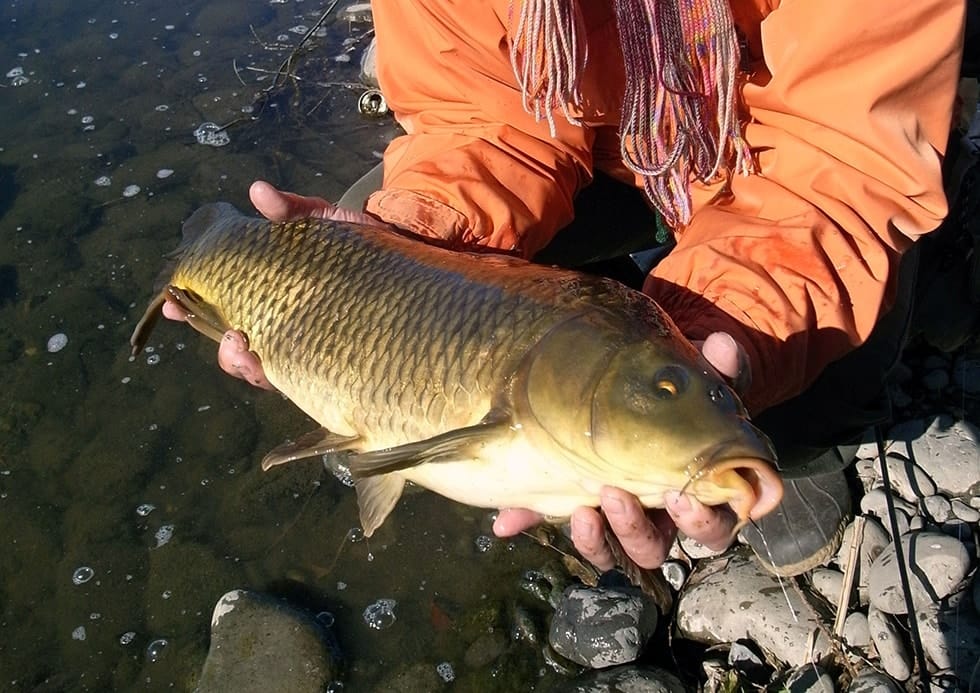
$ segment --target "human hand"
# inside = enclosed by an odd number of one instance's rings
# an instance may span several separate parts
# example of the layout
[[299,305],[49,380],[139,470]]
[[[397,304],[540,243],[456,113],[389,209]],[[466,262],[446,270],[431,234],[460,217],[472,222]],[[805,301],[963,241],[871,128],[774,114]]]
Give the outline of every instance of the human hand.
[[[600,508],[582,507],[575,510],[570,519],[572,540],[579,553],[602,571],[615,567],[613,553],[605,537],[606,520],[628,556],[642,568],[652,569],[660,566],[667,556],[678,530],[712,550],[723,550],[733,541],[737,517],[727,506],[706,506],[678,490],[665,494],[665,509],[646,510],[636,496],[618,488],[607,486],[600,490]],[[706,360],[738,389],[749,386],[751,375],[746,353],[728,333],[716,332],[699,345]],[[542,521],[542,515],[526,509],[507,508],[500,511],[492,529],[499,536],[512,536]],[[780,490],[764,488],[752,512],[753,519],[769,512],[779,502]]]
[[[309,197],[279,190],[267,182],[257,181],[250,186],[249,194],[253,207],[271,221],[286,221],[305,218],[314,218],[382,226],[384,223],[363,213],[340,208],[319,197]],[[247,335],[237,330],[229,330],[223,336],[218,348],[218,362],[223,371],[234,377],[242,379],[257,387],[270,390],[275,389],[266,378],[259,357],[249,349]],[[175,303],[168,300],[163,307],[163,315],[170,320],[186,321],[186,312]]]

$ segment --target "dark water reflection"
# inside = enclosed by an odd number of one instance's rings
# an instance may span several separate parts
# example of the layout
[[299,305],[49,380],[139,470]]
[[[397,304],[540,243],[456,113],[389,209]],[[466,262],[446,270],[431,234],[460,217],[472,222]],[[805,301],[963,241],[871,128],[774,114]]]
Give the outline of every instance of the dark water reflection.
[[[230,128],[231,144],[220,149],[198,145],[190,134],[202,121],[229,123],[268,83],[244,66],[275,69],[286,53],[263,49],[253,34],[271,42],[299,24],[312,25],[324,8],[314,3],[3,1],[0,11],[0,440],[0,690],[61,690],[190,689],[206,655],[211,608],[223,592],[244,587],[283,595],[315,611],[330,610],[347,660],[347,689],[372,691],[395,672],[452,662],[459,690],[522,690],[548,679],[536,647],[513,642],[493,667],[466,667],[465,648],[490,629],[509,630],[515,604],[541,615],[516,586],[522,571],[551,559],[548,553],[524,540],[478,552],[475,540],[488,532],[487,514],[422,493],[410,494],[370,543],[345,540],[357,520],[353,494],[312,461],[261,473],[257,463],[264,451],[311,425],[276,395],[258,392],[217,372],[213,346],[181,326],[163,324],[150,340],[154,352],[130,359],[126,341],[151,292],[162,254],[175,248],[182,219],[200,204],[223,198],[247,209],[246,186],[260,176],[289,189],[335,198],[372,164],[396,130],[390,122],[366,121],[356,113],[356,90],[310,87],[276,100],[258,119]],[[349,63],[334,61],[344,39],[360,36],[365,27],[338,22],[318,49],[323,81],[357,80],[357,50]],[[361,612],[378,598],[397,599],[396,623],[382,632],[366,628]],[[147,645],[161,637],[169,642],[156,661],[146,655]],[[66,348],[50,354],[46,342],[58,332],[68,337]],[[76,586],[71,576],[81,566],[93,568],[93,579]],[[17,87],[6,73],[20,66],[29,82]],[[172,540],[157,548],[157,531],[172,526]],[[122,192],[132,184],[141,190],[129,198]],[[147,515],[136,512],[143,503],[155,506]]]

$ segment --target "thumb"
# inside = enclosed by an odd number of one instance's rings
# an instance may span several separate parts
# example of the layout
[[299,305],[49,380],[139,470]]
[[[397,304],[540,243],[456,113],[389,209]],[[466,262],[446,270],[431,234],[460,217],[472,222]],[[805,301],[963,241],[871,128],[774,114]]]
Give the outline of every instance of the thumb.
[[731,335],[725,332],[715,332],[710,334],[699,346],[704,357],[720,374],[729,380],[736,391],[743,392],[751,385],[751,370],[746,351]]

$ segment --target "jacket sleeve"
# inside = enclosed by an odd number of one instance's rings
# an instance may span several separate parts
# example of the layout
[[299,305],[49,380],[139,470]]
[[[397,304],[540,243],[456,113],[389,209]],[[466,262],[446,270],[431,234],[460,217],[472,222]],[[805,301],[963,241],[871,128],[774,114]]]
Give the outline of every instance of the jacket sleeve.
[[800,0],[782,3],[757,26],[749,58],[756,57],[753,74],[742,92],[750,118],[745,135],[757,158],[759,174],[731,179],[727,195],[709,189],[696,190],[691,224],[678,235],[678,245],[648,278],[644,289],[658,300],[690,339],[700,339],[715,330],[727,330],[748,350],[753,382],[744,399],[755,413],[804,391],[824,367],[864,341],[891,300],[899,258],[915,239],[938,226],[946,212],[940,166],[949,133],[959,67],[964,3],[951,0],[903,1]]
[[510,61],[507,38],[508,2],[476,2],[377,0],[372,3],[377,37],[377,62],[381,87],[407,134],[394,140],[385,151],[385,177],[383,189],[369,197],[367,211],[394,225],[461,244],[479,244],[532,255],[572,218],[574,196],[590,179],[593,132],[556,117],[557,137],[551,138],[548,122],[537,122],[525,111]]

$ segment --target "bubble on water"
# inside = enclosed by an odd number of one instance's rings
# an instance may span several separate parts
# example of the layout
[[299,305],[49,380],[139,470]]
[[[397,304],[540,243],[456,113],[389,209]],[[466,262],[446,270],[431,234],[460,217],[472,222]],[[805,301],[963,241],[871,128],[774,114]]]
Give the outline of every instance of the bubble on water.
[[163,655],[168,643],[167,639],[159,638],[150,642],[146,649],[146,656],[148,661],[154,663],[160,660]]
[[152,354],[147,357],[146,361],[147,365],[155,365],[159,363],[161,358],[159,354]]
[[89,616],[90,620],[95,621],[95,620],[99,620],[101,617],[101,613],[97,612],[91,612]]
[[12,87],[16,87],[23,86],[31,81],[25,76],[23,75],[12,78],[10,83]]
[[166,168],[162,168],[157,171],[156,176],[159,179],[165,179],[173,175],[174,171],[171,169]]
[[172,591],[170,590],[166,590],[161,593],[161,597],[165,600],[169,600],[172,595]]
[[86,630],[84,626],[79,626],[72,631],[72,640],[84,641],[87,637]]
[[95,127],[94,125],[90,124],[89,125],[85,125],[82,129],[83,132],[87,132],[94,131]]
[[281,35],[277,35],[276,40],[281,43],[289,42],[289,38],[290,38],[288,34],[279,34]]
[[322,611],[315,616],[316,621],[325,628],[331,628],[335,622],[335,618],[332,613],[326,611]]
[[81,123],[84,124],[90,124],[94,122],[94,117],[90,115],[86,115],[81,118]]
[[186,347],[186,346],[183,342],[178,342],[175,346],[175,348],[179,351],[183,351]]
[[162,526],[155,532],[154,537],[156,541],[156,549],[166,544],[172,539],[174,531],[174,524],[168,524]]
[[348,63],[352,60],[350,54],[344,53],[338,55],[333,58],[334,61],[340,63]]
[[353,543],[357,543],[364,540],[364,530],[360,527],[352,527],[347,534],[347,540]]
[[336,585],[336,587],[338,591],[342,591],[346,589],[347,587],[347,583],[342,581],[338,581]]
[[127,198],[136,196],[141,190],[140,186],[132,184],[125,187],[122,193],[123,197]]
[[309,32],[309,27],[303,24],[299,24],[289,29],[290,32],[299,35],[304,35]]
[[224,146],[230,143],[230,138],[226,131],[214,122],[204,122],[195,129],[193,134],[198,143],[204,145],[217,147]]
[[68,337],[63,333],[56,333],[49,338],[47,342],[47,352],[54,353],[61,351],[68,343]]
[[392,599],[380,599],[366,607],[363,613],[364,622],[371,628],[377,630],[382,630],[391,626],[396,621],[394,609],[397,604],[396,600]]
[[347,487],[354,487],[354,480],[348,465],[343,462],[341,457],[336,454],[328,453],[323,456],[323,463],[326,469],[339,481]]
[[91,580],[95,574],[94,569],[88,566],[80,566],[73,571],[72,580],[73,584],[77,586],[84,584]]
[[493,538],[486,535],[480,535],[475,540],[475,546],[478,553],[487,553],[493,546]]
[[155,505],[147,503],[143,503],[136,508],[136,512],[138,516],[142,517],[146,517],[155,510]]
[[18,66],[9,70],[6,74],[7,79],[12,79],[23,75],[24,71],[22,66]]
[[119,638],[119,643],[124,646],[132,643],[136,637],[136,633],[133,631],[129,631],[122,634]]
[[160,104],[156,106],[154,110],[158,112],[165,112],[169,110],[169,106],[166,104]]
[[78,89],[82,89],[86,87],[87,86],[86,82],[82,81],[79,81],[76,85],[77,90]]
[[113,32],[109,34],[109,38],[112,40],[114,40],[118,39],[119,35],[118,33],[114,32]]
[[131,377],[127,376],[125,377],[123,377],[120,382],[123,384],[128,384],[130,381],[131,383]]
[[95,180],[94,184],[99,187],[107,187],[111,185],[111,178],[108,176],[101,176]]
[[168,24],[164,26],[165,30],[171,31],[175,29],[175,25],[172,24]]
[[71,116],[77,115],[78,111],[74,108],[71,108],[66,111],[67,116],[68,115],[72,115]]
[[447,683],[452,682],[455,678],[455,674],[451,663],[447,662],[441,662],[436,667],[436,671],[442,680]]

